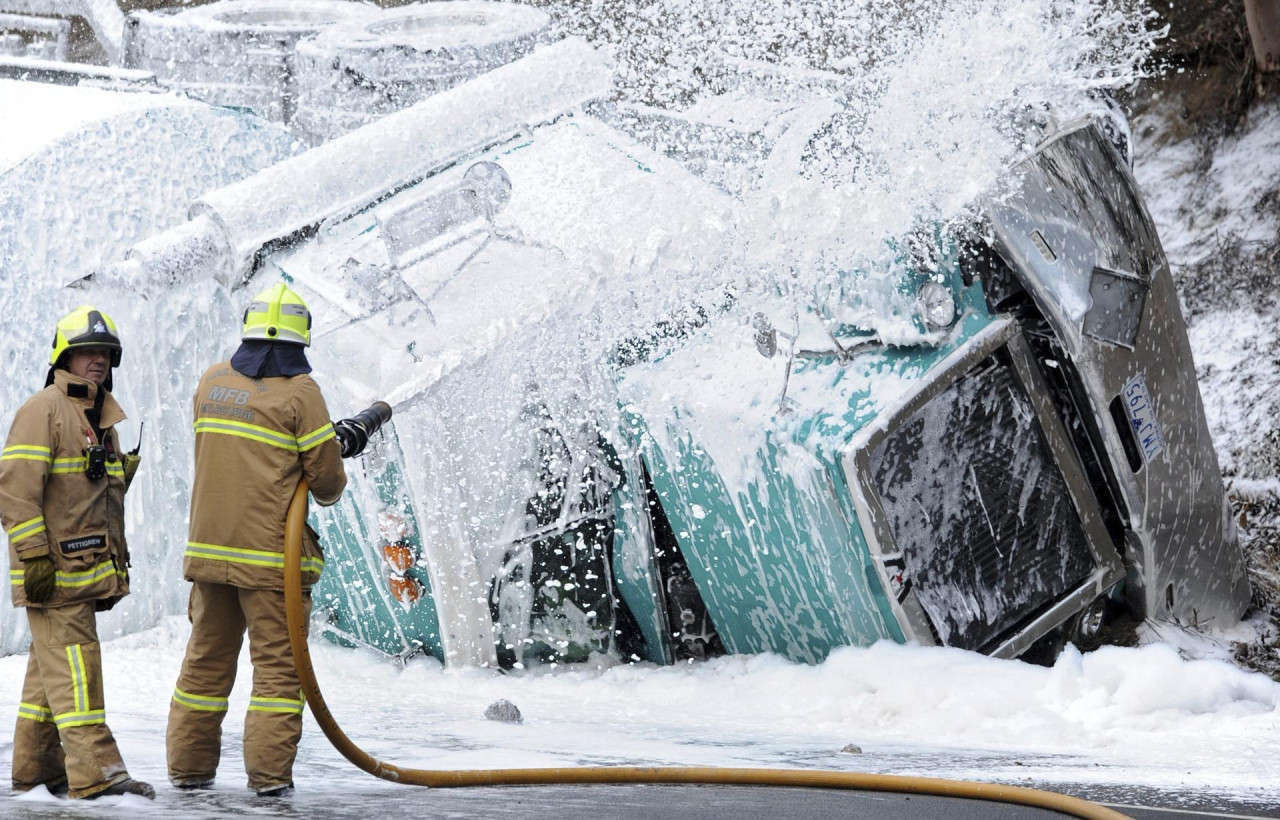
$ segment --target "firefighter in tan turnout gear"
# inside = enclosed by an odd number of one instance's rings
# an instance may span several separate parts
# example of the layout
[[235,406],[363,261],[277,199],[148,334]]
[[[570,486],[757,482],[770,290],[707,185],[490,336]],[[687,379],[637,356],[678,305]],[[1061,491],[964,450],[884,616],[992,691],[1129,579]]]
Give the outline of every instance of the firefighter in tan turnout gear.
[[0,458],[0,514],[9,542],[10,580],[14,606],[26,608],[32,638],[27,670],[18,710],[12,758],[12,784],[15,791],[27,791],[41,785],[76,799],[129,793],[154,798],[150,785],[130,778],[106,721],[100,648],[95,613],[110,608],[127,594],[129,557],[124,531],[124,496],[138,462],[136,454],[122,453],[114,426],[126,417],[111,393],[112,371],[121,361],[121,346],[114,322],[98,309],[84,305],[57,322],[46,386],[18,409]]
[[[167,759],[170,781],[179,788],[204,788],[212,784],[219,761],[222,724],[236,674],[237,657],[247,628],[254,674],[242,745],[249,788],[264,796],[282,796],[292,789],[292,769],[302,729],[303,702],[288,640],[283,578],[286,509],[300,479],[305,478],[318,504],[335,504],[346,485],[340,442],[303,350],[310,344],[311,316],[302,300],[282,283],[255,296],[244,315],[241,346],[229,361],[211,366],[202,377],[194,397],[195,462],[184,576],[193,583],[189,609],[192,631],[170,707],[167,735]],[[303,546],[302,577],[308,608],[310,585],[318,579],[324,562],[315,535],[308,527]]]

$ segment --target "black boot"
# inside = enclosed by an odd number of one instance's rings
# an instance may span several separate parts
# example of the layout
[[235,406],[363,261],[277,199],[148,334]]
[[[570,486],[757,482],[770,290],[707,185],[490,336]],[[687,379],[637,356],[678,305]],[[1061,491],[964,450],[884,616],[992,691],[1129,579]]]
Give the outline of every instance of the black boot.
[[148,783],[130,778],[126,778],[113,784],[103,791],[90,795],[87,799],[94,799],[106,796],[119,796],[127,794],[137,795],[149,799],[155,799],[155,791]]
[[292,782],[285,785],[271,787],[261,790],[256,793],[258,797],[277,798],[292,796],[294,789]]

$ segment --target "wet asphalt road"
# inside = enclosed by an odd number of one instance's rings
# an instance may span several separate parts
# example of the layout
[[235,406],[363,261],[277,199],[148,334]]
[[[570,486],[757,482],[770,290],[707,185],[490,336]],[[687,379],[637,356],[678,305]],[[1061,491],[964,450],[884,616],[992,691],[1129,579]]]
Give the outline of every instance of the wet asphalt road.
[[[71,801],[29,802],[0,797],[0,816],[22,819],[135,817],[165,818],[273,817],[324,820],[343,818],[453,818],[554,817],[569,820],[597,820],[601,818],[741,820],[752,818],[814,820],[844,817],[879,818],[886,820],[1008,820],[1064,817],[1054,812],[1014,805],[955,798],[796,788],[649,785],[520,787],[435,790],[373,782],[367,788],[343,791],[299,792],[287,799],[267,800],[230,786],[205,792],[181,793],[164,786],[153,804],[134,797],[108,805],[88,805]],[[1200,820],[1207,817],[1280,818],[1280,805],[1198,799],[1194,793],[1109,788],[1089,796],[1139,820]],[[1167,803],[1164,808],[1137,808],[1139,801]],[[1084,797],[1086,789],[1059,789]]]

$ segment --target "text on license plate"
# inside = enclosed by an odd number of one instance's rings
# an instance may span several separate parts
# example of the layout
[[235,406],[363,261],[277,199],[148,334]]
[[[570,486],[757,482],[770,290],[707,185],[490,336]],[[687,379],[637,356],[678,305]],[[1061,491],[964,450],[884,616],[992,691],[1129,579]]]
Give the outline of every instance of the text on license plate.
[[1149,462],[1163,451],[1165,444],[1161,428],[1145,380],[1144,374],[1138,374],[1123,387],[1122,396],[1136,441],[1145,461]]

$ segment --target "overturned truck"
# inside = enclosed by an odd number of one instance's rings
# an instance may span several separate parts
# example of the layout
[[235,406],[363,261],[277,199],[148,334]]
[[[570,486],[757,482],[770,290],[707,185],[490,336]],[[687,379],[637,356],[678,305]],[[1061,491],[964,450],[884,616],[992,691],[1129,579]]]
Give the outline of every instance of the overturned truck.
[[1202,626],[1234,623],[1249,605],[1248,586],[1167,262],[1126,163],[1096,122],[1063,125],[1011,173],[1016,190],[985,204],[976,240],[939,244],[933,269],[906,269],[894,286],[911,297],[914,334],[887,340],[874,329],[763,299],[749,328],[702,311],[692,329],[635,336],[577,374],[544,374],[529,356],[546,342],[546,328],[582,319],[570,309],[632,286],[611,274],[657,264],[697,271],[722,243],[733,197],[607,123],[608,66],[583,42],[553,43],[197,200],[188,223],[145,240],[90,280],[168,285],[211,274],[229,289],[249,292],[283,278],[308,299],[316,319],[316,367],[353,404],[384,396],[398,412],[352,475],[352,492],[313,521],[325,546],[325,572],[315,591],[317,625],[336,640],[400,657],[426,652],[447,662],[516,668],[608,656],[664,663],[725,653],[772,652],[815,663],[836,647],[885,640],[954,646],[1009,658],[1097,635],[1117,612]]

